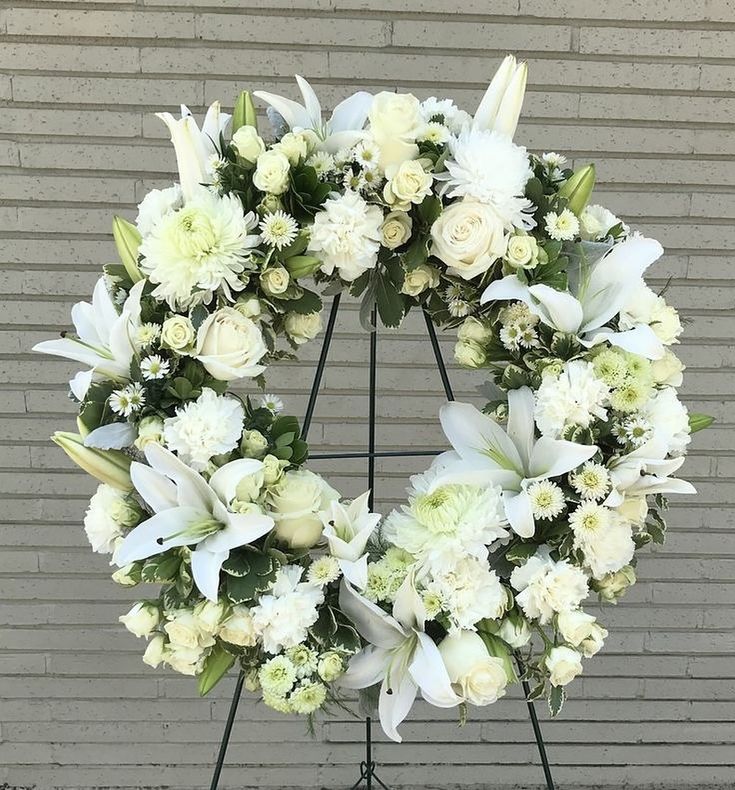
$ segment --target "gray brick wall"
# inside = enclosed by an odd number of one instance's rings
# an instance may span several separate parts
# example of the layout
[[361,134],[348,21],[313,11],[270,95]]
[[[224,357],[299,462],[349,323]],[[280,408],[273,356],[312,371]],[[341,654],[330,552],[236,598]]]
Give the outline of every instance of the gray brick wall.
[[[735,520],[732,507],[735,455],[732,259],[735,217],[735,7],[730,0],[462,0],[455,7],[443,0],[184,0],[66,2],[27,1],[0,9],[0,209],[2,378],[0,382],[0,547],[0,785],[66,788],[205,787],[233,685],[225,681],[209,699],[197,700],[192,680],[146,669],[140,662],[141,644],[115,623],[129,596],[109,582],[105,560],[88,551],[79,522],[93,484],[46,440],[53,429],[70,426],[74,410],[63,394],[72,365],[30,355],[30,345],[67,326],[70,304],[89,294],[101,263],[111,259],[110,218],[114,210],[130,216],[147,189],[165,183],[174,167],[173,153],[153,112],[185,101],[195,110],[218,97],[226,103],[246,86],[289,92],[294,70],[312,79],[329,105],[353,89],[408,89],[421,96],[447,93],[471,107],[506,50],[530,60],[530,85],[518,139],[534,149],[554,149],[599,165],[599,200],[663,242],[668,254],[654,275],[689,322],[681,353],[689,369],[683,393],[690,407],[716,415],[718,428],[697,436],[686,469],[700,490],[698,498],[674,503],[668,543],[641,559],[639,584],[619,606],[601,613],[612,633],[605,651],[574,685],[562,719],[543,724],[559,787],[732,787],[735,732]],[[474,715],[464,730],[457,727],[452,713],[417,706],[402,746],[378,744],[382,777],[396,787],[538,787],[541,777],[524,705],[517,695]],[[347,786],[357,777],[362,725],[343,716],[318,724],[312,741],[302,725],[246,700],[241,707],[223,787]],[[380,335],[380,440],[385,449],[436,444],[440,387],[420,321],[411,318],[401,332]],[[359,449],[365,437],[367,343],[353,306],[343,313],[313,431],[314,445]],[[285,363],[272,373],[269,389],[284,394],[293,413],[301,413],[317,347],[310,346],[300,366]],[[378,497],[386,507],[400,498],[410,464],[381,463]],[[364,486],[364,466],[356,461],[333,468],[321,462],[335,484],[354,495]],[[459,395],[473,397],[474,379],[452,370]]]

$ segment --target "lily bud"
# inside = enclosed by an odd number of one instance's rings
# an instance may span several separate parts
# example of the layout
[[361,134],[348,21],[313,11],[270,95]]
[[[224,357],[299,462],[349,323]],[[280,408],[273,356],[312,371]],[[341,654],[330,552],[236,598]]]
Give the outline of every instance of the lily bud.
[[255,109],[251,94],[247,91],[243,91],[239,96],[234,106],[232,122],[232,130],[233,134],[241,127],[246,125],[251,126],[257,129],[257,118]]
[[84,441],[81,435],[68,432],[55,432],[52,437],[52,441],[62,449],[74,463],[100,481],[123,491],[129,491],[133,488],[130,476],[131,458],[118,450],[101,450],[84,446]]
[[707,428],[714,423],[714,417],[700,413],[689,413],[689,420],[690,432],[693,433]]
[[144,278],[138,267],[138,251],[141,241],[141,235],[135,226],[123,218],[115,216],[113,220],[113,236],[117,251],[128,275],[134,284]]
[[484,129],[497,131],[512,137],[516,129],[525,91],[527,76],[527,67],[526,63],[518,64],[513,55],[508,55],[503,61],[493,78],[474,116],[473,127],[477,129]]
[[285,267],[291,277],[296,278],[304,277],[314,273],[320,267],[322,263],[321,259],[313,256],[301,255],[297,255],[289,258],[284,262]]
[[563,183],[558,193],[560,197],[567,198],[569,210],[579,217],[582,213],[589,202],[596,178],[595,169],[594,164],[589,164],[575,171],[571,177]]

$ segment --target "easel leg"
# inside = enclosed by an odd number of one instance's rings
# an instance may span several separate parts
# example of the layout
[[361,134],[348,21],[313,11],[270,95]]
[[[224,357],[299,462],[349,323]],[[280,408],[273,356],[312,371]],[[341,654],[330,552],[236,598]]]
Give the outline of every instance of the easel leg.
[[[555,787],[547,755],[539,721],[536,713],[534,701],[529,699],[531,691],[527,680],[521,681],[525,697],[530,719],[543,769],[547,790],[555,790]],[[519,674],[523,674],[525,668],[517,654],[515,658]]]
[[237,679],[223,736],[220,745],[219,752],[215,769],[210,786],[210,790],[215,790],[217,789],[227,750],[245,678],[245,672],[241,669]]

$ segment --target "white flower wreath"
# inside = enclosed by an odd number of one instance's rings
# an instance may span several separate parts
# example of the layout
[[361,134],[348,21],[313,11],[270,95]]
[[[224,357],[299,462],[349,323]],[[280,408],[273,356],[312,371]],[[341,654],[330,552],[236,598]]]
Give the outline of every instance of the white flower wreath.
[[[198,677],[200,693],[206,694],[234,663],[247,671],[247,685],[276,710],[310,715],[339,697],[340,688],[378,688],[382,728],[394,739],[418,692],[437,707],[492,704],[518,679],[512,654],[555,715],[564,701],[563,689],[602,646],[608,631],[581,608],[592,590],[613,603],[634,581],[635,550],[664,536],[665,493],[693,493],[691,484],[671,477],[681,465],[691,432],[712,420],[689,414],[676,397],[684,366],[669,349],[682,330],[676,312],[641,279],[663,250],[600,206],[588,205],[595,178],[592,165],[570,171],[560,154],[532,155],[513,141],[526,82],[526,66],[506,57],[473,117],[446,99],[360,92],[340,103],[326,123],[310,84],[297,76],[304,103],[256,91],[269,106],[277,141],[266,144],[259,135],[250,94],[239,97],[232,118],[212,104],[201,129],[185,106],[180,119],[163,112],[176,152],[180,183],[144,197],[135,225],[117,217],[112,228],[122,263],[107,266],[90,302],[73,307],[74,332],[35,348],[86,364],[69,385],[79,405],[79,434],[56,433],[54,439],[78,465],[101,481],[83,522],[94,551],[111,554],[118,584],[160,583],[159,596],[138,602],[121,620],[133,634],[148,638],[144,661]],[[384,519],[368,507],[368,493],[348,503],[322,477],[304,469],[308,447],[277,396],[242,400],[226,392],[230,381],[261,378],[268,365],[297,349],[321,332],[321,297],[304,281],[337,291],[346,287],[388,326],[397,326],[412,307],[421,306],[440,325],[459,328],[455,356],[460,365],[488,371],[497,396],[482,412],[467,403],[448,403],[440,416],[451,450],[411,480],[407,504]]]

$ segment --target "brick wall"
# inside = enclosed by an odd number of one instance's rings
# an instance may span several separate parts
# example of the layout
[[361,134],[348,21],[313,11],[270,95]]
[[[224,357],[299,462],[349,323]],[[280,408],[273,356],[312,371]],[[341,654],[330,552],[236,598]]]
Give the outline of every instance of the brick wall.
[[[293,93],[291,73],[311,78],[328,105],[358,87],[449,94],[471,109],[503,53],[513,50],[530,62],[530,84],[518,140],[534,149],[553,149],[599,165],[599,200],[666,245],[667,255],[653,275],[689,323],[680,351],[689,369],[683,394],[690,407],[716,415],[718,428],[697,436],[686,469],[701,493],[672,507],[669,542],[641,559],[639,584],[624,602],[600,615],[612,632],[604,653],[590,662],[560,720],[543,724],[559,787],[731,787],[735,732],[735,537],[732,505],[735,459],[732,247],[735,215],[735,7],[730,0],[460,0],[457,6],[436,0],[243,0],[53,2],[31,0],[0,9],[0,212],[2,312],[0,583],[0,784],[45,788],[201,787],[207,785],[232,686],[231,680],[200,701],[190,679],[148,669],[139,661],[142,645],[115,623],[130,596],[110,583],[105,559],[89,551],[79,522],[93,484],[46,440],[53,429],[72,426],[73,406],[64,396],[71,364],[30,355],[30,345],[68,326],[72,302],[88,296],[101,264],[113,257],[109,223],[113,211],[130,216],[147,189],[167,182],[175,162],[163,125],[152,114],[186,101],[196,112],[218,97],[228,104],[243,87]],[[394,787],[538,787],[542,779],[524,706],[518,695],[473,715],[465,729],[457,729],[453,714],[417,706],[402,746],[380,743],[381,776]],[[342,717],[318,724],[312,741],[301,724],[244,700],[222,782],[225,787],[345,787],[357,778],[362,724]],[[436,445],[440,387],[421,322],[412,317],[402,331],[380,334],[380,442],[385,449]],[[367,340],[351,306],[343,312],[311,438],[320,447],[360,449],[365,437]],[[292,412],[302,413],[317,346],[311,345],[299,366],[284,363],[273,374],[268,388],[285,396]],[[411,465],[396,462],[381,464],[378,497],[385,506],[399,499]],[[335,485],[354,495],[365,485],[362,462],[323,464]],[[451,370],[459,396],[473,397],[473,379]]]

